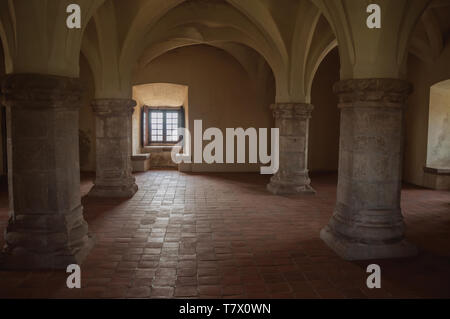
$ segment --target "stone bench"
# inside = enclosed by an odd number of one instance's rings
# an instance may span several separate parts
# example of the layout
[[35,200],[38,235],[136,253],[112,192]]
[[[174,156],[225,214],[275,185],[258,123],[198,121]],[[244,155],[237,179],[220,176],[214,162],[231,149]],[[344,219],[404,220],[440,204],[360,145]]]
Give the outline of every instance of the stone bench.
[[148,146],[143,148],[142,152],[147,154],[151,154],[151,164],[152,168],[176,168],[179,166],[172,161],[172,152],[175,148],[179,149],[179,146],[171,145],[167,146],[166,144],[161,146]]
[[424,183],[427,188],[438,190],[450,190],[450,168],[436,168],[424,167]]
[[138,155],[133,155],[131,159],[132,159],[132,164],[133,172],[145,172],[149,170],[150,168],[150,160],[151,154],[140,154]]

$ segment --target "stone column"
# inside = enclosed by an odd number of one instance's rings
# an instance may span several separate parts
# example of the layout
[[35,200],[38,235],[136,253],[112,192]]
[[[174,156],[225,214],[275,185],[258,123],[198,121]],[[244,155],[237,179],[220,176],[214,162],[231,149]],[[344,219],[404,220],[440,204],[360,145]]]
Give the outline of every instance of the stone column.
[[337,204],[329,225],[322,230],[321,237],[338,255],[348,260],[363,260],[402,257],[416,254],[416,249],[404,240],[404,223],[400,207],[403,143],[403,125],[405,104],[412,88],[408,82],[394,79],[357,79],[338,82],[333,89],[339,96],[339,106],[341,113],[339,176],[337,194]]
[[307,168],[308,158],[309,122],[312,111],[314,109],[313,105],[304,103],[280,103],[272,105],[272,108],[276,122],[276,127],[280,129],[280,164],[279,171],[272,178],[270,183],[267,187],[270,192],[278,195],[301,194],[316,194],[310,185],[311,181],[309,177]]
[[131,149],[131,119],[136,102],[130,99],[96,99],[92,104],[94,112],[96,115],[96,176],[95,185],[88,195],[95,197],[106,197],[129,198],[133,196],[137,191],[138,187],[132,174]]
[[10,203],[10,218],[5,234],[6,245],[0,259],[0,269],[65,269],[70,264],[80,264],[87,255],[92,245],[92,241],[88,235],[88,226],[83,217],[83,211],[80,198],[80,180],[78,140],[79,110],[82,99],[82,89],[77,79],[46,75],[30,74],[7,75],[2,86],[7,113],[9,189]]

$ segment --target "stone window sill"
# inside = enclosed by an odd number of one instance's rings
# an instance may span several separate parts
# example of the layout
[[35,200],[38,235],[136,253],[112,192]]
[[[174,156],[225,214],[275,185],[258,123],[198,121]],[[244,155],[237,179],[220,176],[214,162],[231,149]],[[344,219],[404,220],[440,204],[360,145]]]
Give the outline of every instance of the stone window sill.
[[450,176],[450,168],[438,168],[424,167],[424,172],[427,173],[434,175]]
[[150,159],[151,154],[136,154],[132,156],[132,161],[144,161]]
[[176,145],[157,145],[153,146],[146,146],[143,148],[144,152],[152,153],[163,152],[172,152],[172,150],[177,149],[181,149],[181,147]]

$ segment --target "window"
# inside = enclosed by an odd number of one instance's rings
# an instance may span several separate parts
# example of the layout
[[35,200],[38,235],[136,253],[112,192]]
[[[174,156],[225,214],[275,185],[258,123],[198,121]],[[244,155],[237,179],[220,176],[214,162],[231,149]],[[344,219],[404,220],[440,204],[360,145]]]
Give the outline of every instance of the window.
[[154,144],[175,144],[179,142],[180,138],[178,134],[178,129],[184,126],[184,113],[183,108],[177,109],[170,109],[154,108],[144,107],[142,116],[143,138],[143,142],[144,146]]
[[149,112],[150,124],[150,142],[154,143],[155,142],[165,142],[164,137],[164,113],[162,112],[151,111]]

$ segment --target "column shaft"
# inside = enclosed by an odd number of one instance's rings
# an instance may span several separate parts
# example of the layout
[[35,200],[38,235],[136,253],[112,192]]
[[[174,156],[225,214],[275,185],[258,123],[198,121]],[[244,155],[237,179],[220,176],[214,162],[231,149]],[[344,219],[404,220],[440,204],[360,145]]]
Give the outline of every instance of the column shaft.
[[314,194],[315,192],[310,185],[311,181],[309,177],[307,165],[308,159],[309,121],[311,117],[311,113],[314,108],[311,104],[297,103],[290,103],[286,104],[273,104],[272,108],[276,122],[276,127],[280,129],[280,164],[279,171],[272,178],[270,183],[267,187],[269,191],[275,194],[285,195],[294,194]]
[[334,88],[340,99],[341,119],[339,173],[336,208],[329,224],[321,233],[321,238],[342,257],[349,260],[360,260],[409,256],[415,254],[415,248],[404,240],[404,223],[400,207],[403,142],[403,117],[407,98],[412,89],[407,81],[391,79],[362,79],[360,80],[349,80],[338,82]]
[[112,197],[125,198],[132,197],[138,189],[132,174],[131,151],[131,118],[136,102],[129,99],[99,99],[93,101],[92,105],[96,116],[96,176],[95,185],[88,196],[99,197]]
[[7,110],[8,154],[10,217],[5,234],[6,245],[0,261],[2,268],[21,269],[65,269],[70,264],[80,264],[87,255],[92,245],[92,241],[88,235],[88,226],[83,217],[83,211],[80,198],[80,180],[78,138],[78,111],[82,100],[81,87],[76,79],[55,76],[32,74],[8,75],[3,82],[2,89]]

